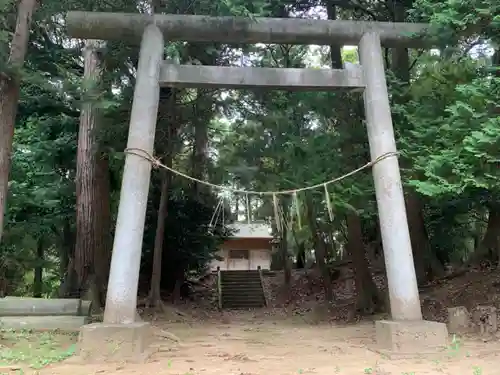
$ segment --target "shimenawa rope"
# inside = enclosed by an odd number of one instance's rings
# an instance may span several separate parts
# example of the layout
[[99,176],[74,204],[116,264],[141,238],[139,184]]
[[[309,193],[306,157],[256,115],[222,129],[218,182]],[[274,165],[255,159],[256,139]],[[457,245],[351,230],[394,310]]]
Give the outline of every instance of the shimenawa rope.
[[150,161],[155,168],[164,168],[172,173],[198,183],[220,190],[237,194],[268,195],[274,196],[277,195],[294,194],[305,191],[316,189],[320,187],[326,187],[331,184],[342,180],[370,167],[387,158],[392,157],[396,157],[400,154],[397,152],[388,152],[383,154],[375,159],[356,169],[341,176],[328,181],[313,185],[295,189],[275,191],[257,191],[236,189],[220,185],[214,184],[210,182],[198,179],[176,170],[165,165],[159,160],[143,149],[137,148],[127,148],[123,151],[125,153],[137,156],[149,161]]

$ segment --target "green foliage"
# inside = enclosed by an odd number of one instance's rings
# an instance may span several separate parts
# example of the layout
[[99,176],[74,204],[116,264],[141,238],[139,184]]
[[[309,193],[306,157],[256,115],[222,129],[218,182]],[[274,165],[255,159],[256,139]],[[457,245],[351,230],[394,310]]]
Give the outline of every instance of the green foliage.
[[445,1],[431,0],[416,0],[411,14],[416,18],[431,22],[434,31],[445,44],[454,44],[461,39],[470,40],[481,38],[489,39],[497,48],[499,41],[498,32],[500,29],[500,6],[496,0],[449,0]]
[[469,65],[469,69],[454,72],[444,79],[437,81],[435,76],[418,79],[412,88],[413,97],[406,107],[408,120],[412,125],[412,141],[407,144],[407,153],[415,159],[414,174],[419,177],[409,182],[422,194],[438,198],[447,195],[459,195],[472,190],[498,190],[499,167],[498,138],[499,122],[496,106],[500,97],[498,77],[487,74],[481,77],[473,78],[474,65]]
[[[32,369],[40,369],[54,363],[62,361],[74,355],[76,347],[76,335],[72,334],[59,334],[52,332],[35,333],[28,330],[20,331],[1,330],[3,344],[0,350],[0,363],[3,365],[11,365],[15,364],[20,365],[28,365]],[[23,374],[23,370],[20,369],[18,373]]]
[[[165,225],[166,229],[164,239],[164,250],[162,262],[163,266],[162,286],[170,290],[181,275],[188,272],[197,274],[205,272],[207,264],[215,258],[219,245],[230,233],[222,219],[217,220],[213,228],[209,228],[216,204],[213,195],[203,195],[203,199],[200,200],[193,196],[191,188],[182,184],[171,187]],[[151,202],[146,221],[147,229],[145,233],[145,248],[149,250],[144,252],[142,272],[145,278],[149,279],[152,265],[152,251],[154,247],[155,233],[155,228],[159,195],[155,194],[155,199]],[[227,211],[223,216],[228,217]]]

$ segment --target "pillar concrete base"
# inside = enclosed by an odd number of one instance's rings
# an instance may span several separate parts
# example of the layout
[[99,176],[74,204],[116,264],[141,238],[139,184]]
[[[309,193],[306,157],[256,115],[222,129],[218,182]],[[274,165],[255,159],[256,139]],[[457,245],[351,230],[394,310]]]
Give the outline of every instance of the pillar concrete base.
[[151,353],[150,346],[152,343],[153,334],[149,323],[145,322],[136,322],[129,324],[118,324],[96,323],[83,326],[80,331],[78,343],[78,352],[80,359],[86,362],[121,362],[144,363],[148,358]]
[[376,351],[391,358],[402,358],[438,354],[448,346],[448,333],[446,324],[432,321],[427,321],[423,320],[417,321],[398,321],[382,320],[375,322],[376,332]]

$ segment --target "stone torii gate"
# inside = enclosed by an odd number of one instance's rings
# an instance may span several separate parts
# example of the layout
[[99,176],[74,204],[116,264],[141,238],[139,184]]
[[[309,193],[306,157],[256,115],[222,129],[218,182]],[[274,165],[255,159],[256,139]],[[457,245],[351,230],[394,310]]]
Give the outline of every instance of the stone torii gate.
[[[382,155],[397,152],[384,70],[382,45],[388,47],[424,47],[426,41],[414,36],[425,31],[428,24],[263,18],[213,17],[186,15],[155,15],[81,12],[68,12],[66,20],[69,36],[86,39],[117,40],[140,44],[140,50],[127,147],[143,150],[152,155],[154,141],[160,86],[181,87],[256,88],[299,90],[331,90],[335,88],[364,91],[365,112],[371,159],[375,160]],[[121,359],[138,360],[146,350],[149,336],[147,323],[136,321],[137,292],[144,225],[152,163],[136,155],[126,154],[104,318],[104,323],[85,326],[81,331],[80,352],[86,358],[105,355],[106,350],[98,342],[120,342],[120,349],[112,352]],[[389,157],[373,165],[373,172],[388,282],[392,320],[376,322],[377,340],[380,349],[419,353],[447,345],[447,332],[445,324],[423,321],[416,279],[399,166],[397,157]],[[164,37],[172,41],[239,43],[317,44],[322,45],[358,45],[361,65],[354,69],[286,69],[176,65],[163,60]]]

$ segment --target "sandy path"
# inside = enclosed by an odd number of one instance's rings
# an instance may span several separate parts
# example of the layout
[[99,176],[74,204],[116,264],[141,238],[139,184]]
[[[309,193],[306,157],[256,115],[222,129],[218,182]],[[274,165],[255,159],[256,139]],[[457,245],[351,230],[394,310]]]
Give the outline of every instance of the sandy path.
[[396,374],[401,375],[426,374],[475,375],[500,375],[500,343],[496,340],[485,343],[481,340],[466,340],[462,343],[452,346],[438,358],[429,358],[390,360],[368,349],[375,339],[373,325],[369,323],[347,326],[337,326],[327,325],[315,326],[286,322],[237,322],[229,324],[221,324],[211,323],[187,325],[177,324],[156,324],[163,329],[167,330],[178,336],[182,342],[172,349],[171,343],[164,339],[158,338],[156,345],[159,351],[153,355],[148,363],[140,365],[85,365],[73,360],[46,368],[39,374],[54,375],[130,374],[145,375],[271,375],[316,374],[326,375],[341,374]]

